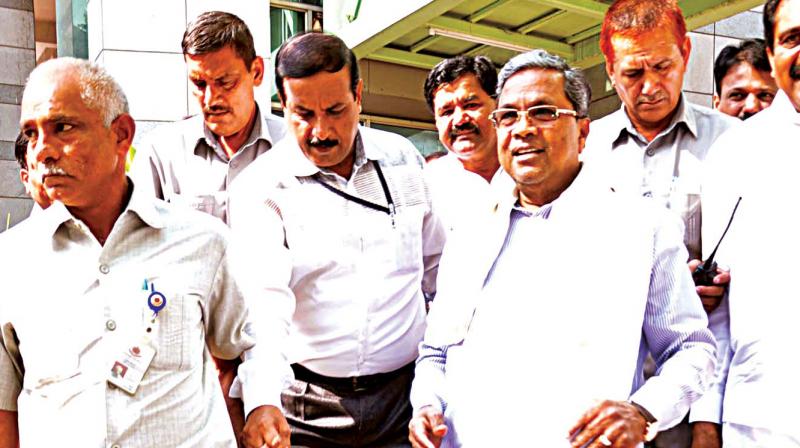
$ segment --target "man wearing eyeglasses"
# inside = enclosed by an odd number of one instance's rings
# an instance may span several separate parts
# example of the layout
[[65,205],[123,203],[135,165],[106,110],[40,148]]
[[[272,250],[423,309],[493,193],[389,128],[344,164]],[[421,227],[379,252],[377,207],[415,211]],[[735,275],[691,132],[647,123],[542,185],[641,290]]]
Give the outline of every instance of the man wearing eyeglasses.
[[[602,178],[583,168],[579,158],[589,131],[588,107],[591,90],[582,73],[544,50],[534,50],[511,59],[499,73],[498,108],[491,114],[496,127],[500,164],[516,183],[474,236],[472,246],[452,246],[439,267],[437,304],[431,310],[412,389],[413,418],[408,433],[414,447],[464,446],[635,447],[653,436],[661,424],[669,425],[682,418],[691,403],[702,393],[714,369],[714,343],[686,266],[679,221],[660,207],[638,198],[614,193]],[[645,382],[641,376],[641,365],[648,350],[658,362],[661,374]]]
[[[671,210],[683,220],[685,229],[684,241],[689,254],[689,267],[692,271],[699,265],[703,250],[715,246],[720,234],[709,241],[701,241],[701,172],[708,150],[717,138],[739,121],[717,111],[691,103],[681,90],[691,51],[691,43],[682,11],[674,0],[616,0],[607,12],[601,30],[600,45],[605,57],[607,74],[623,104],[619,110],[595,122],[583,156],[588,168],[606,174],[613,188],[620,193],[646,197]],[[689,447],[693,435],[699,439],[695,446],[704,448],[718,446],[720,441],[716,434],[721,412],[718,402],[712,395],[720,393],[717,386],[714,394],[710,393],[692,408],[689,421],[696,422],[691,429],[687,423],[660,437],[655,445],[666,447]],[[728,338],[725,323],[727,304],[722,300],[730,275],[727,271],[719,270],[711,285],[697,285],[697,291],[708,314],[711,328],[720,343],[720,352],[726,351]]]

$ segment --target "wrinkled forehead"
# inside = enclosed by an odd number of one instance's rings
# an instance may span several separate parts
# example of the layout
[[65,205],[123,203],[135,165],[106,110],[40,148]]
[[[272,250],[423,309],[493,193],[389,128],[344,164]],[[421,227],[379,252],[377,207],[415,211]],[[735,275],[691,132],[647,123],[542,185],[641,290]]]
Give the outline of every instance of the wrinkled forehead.
[[77,76],[69,73],[48,73],[41,76],[32,77],[27,84],[22,98],[20,123],[24,126],[26,122],[46,119],[51,116],[58,115],[64,115],[79,116],[93,113],[99,116],[99,112],[91,111],[87,106],[81,96]]
[[648,32],[642,33],[635,35],[626,35],[618,34],[613,36],[611,40],[616,60],[628,62],[637,61],[644,61],[652,59],[660,59],[680,56],[681,49],[673,34],[664,30],[653,30]]
[[504,108],[518,106],[531,107],[537,105],[555,105],[562,106],[571,104],[565,93],[565,81],[564,74],[557,70],[533,68],[528,68],[513,74],[506,81],[498,97],[498,108]]

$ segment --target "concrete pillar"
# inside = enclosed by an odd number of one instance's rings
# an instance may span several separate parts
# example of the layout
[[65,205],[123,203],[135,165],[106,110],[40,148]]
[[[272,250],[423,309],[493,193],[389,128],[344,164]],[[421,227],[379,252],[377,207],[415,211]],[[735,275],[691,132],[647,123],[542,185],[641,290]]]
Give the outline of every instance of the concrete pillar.
[[0,41],[0,60],[3,66],[0,72],[0,232],[4,231],[8,225],[14,225],[27,217],[32,206],[32,202],[26,194],[18,176],[19,169],[14,156],[14,142],[19,130],[20,105],[25,81],[35,65],[35,54],[33,0],[0,0]]

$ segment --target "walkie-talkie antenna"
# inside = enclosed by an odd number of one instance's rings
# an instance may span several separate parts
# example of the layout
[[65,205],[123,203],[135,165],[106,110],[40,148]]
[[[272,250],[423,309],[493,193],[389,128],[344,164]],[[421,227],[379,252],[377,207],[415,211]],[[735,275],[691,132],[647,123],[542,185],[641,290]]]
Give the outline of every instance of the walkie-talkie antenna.
[[734,218],[736,212],[741,201],[742,197],[740,196],[737,201],[730,218],[728,223],[723,233],[714,249],[707,260],[704,262],[703,269],[707,271],[712,268],[711,267],[713,263],[715,255],[720,245],[727,233],[731,225]]

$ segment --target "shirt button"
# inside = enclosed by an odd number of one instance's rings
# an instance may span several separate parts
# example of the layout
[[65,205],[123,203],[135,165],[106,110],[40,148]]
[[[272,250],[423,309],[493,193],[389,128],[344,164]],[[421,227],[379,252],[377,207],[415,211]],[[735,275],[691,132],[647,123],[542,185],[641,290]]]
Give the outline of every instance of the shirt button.
[[650,191],[646,192],[645,192],[643,196],[648,198],[652,197],[652,192],[648,192]]
[[99,267],[100,272],[104,274],[108,274],[110,271],[109,267],[105,264],[101,264]]
[[106,327],[109,331],[113,331],[115,330],[117,326],[116,322],[112,319],[109,319],[106,323]]
[[120,448],[122,447],[118,444],[114,444],[113,446],[112,444],[110,448]]
[[655,152],[654,149],[650,148],[646,150],[646,155],[649,156],[653,156]]

